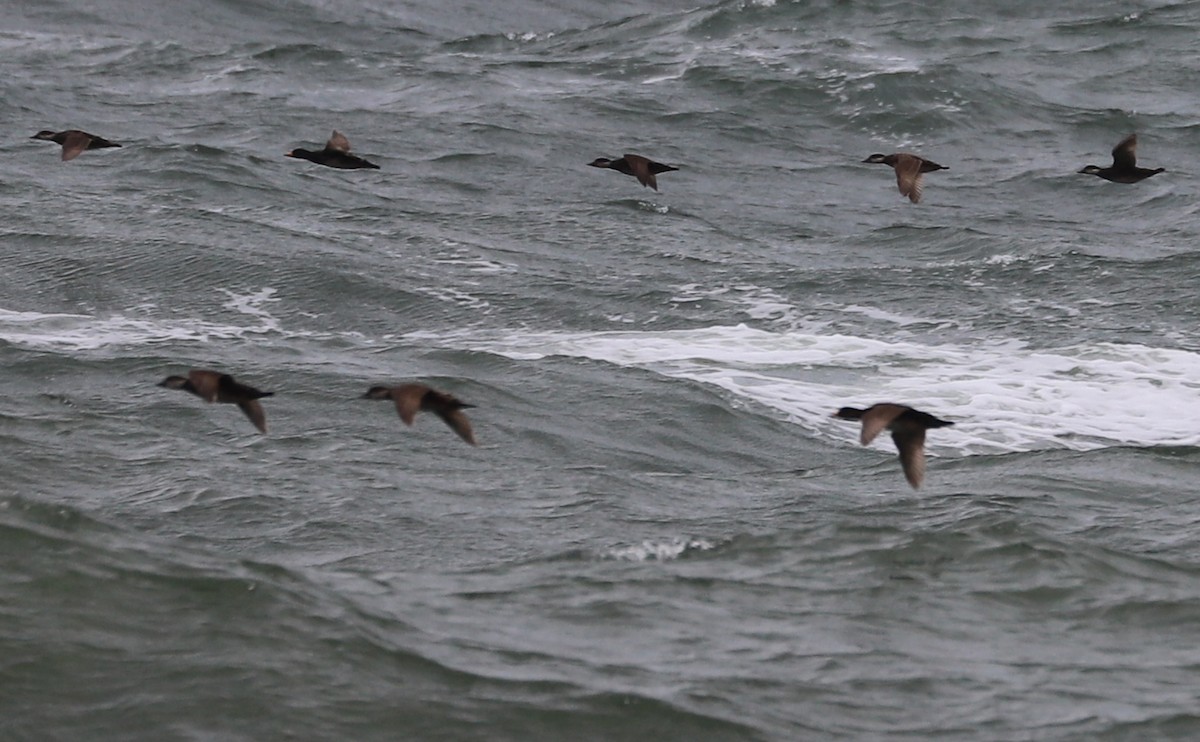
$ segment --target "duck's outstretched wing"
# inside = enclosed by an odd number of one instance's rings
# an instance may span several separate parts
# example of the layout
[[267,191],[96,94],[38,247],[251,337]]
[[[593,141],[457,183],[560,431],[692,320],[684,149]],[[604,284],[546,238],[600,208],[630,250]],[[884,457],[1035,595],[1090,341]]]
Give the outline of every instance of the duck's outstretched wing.
[[1136,157],[1137,137],[1136,133],[1129,135],[1114,147],[1112,151],[1113,161],[1113,167],[1120,169],[1130,169],[1136,167]]
[[904,412],[907,408],[901,405],[886,403],[880,403],[871,406],[861,415],[862,427],[860,439],[862,445],[869,445],[879,433],[885,429],[898,416]]
[[657,191],[657,185],[656,178],[650,167],[651,163],[650,160],[642,156],[634,154],[625,154],[623,157],[628,165],[633,176],[645,187],[650,187]]
[[349,153],[350,149],[350,144],[347,138],[341,133],[334,129],[330,138],[325,145],[326,150],[331,150],[343,153]]
[[910,155],[901,154],[897,156],[894,168],[900,193],[909,198],[912,203],[919,203],[923,192],[923,180],[921,172],[922,163],[920,158]]
[[434,411],[461,439],[473,446],[477,445],[473,433],[472,427],[470,422],[466,415],[461,410],[455,409],[454,410]]
[[238,406],[261,433],[267,434],[267,427],[265,413],[261,404],[256,400],[244,400],[237,403]]
[[926,463],[924,450],[925,434],[923,429],[907,430],[892,432],[892,438],[897,447],[903,471],[908,482],[914,489],[919,488],[924,478]]
[[412,426],[416,415],[420,410],[424,396],[430,391],[429,387],[419,384],[406,384],[392,389],[392,396],[399,416],[406,425]]
[[91,136],[81,131],[73,131],[64,138],[62,146],[62,152],[61,156],[63,161],[69,161],[74,159],[87,150],[93,140]]

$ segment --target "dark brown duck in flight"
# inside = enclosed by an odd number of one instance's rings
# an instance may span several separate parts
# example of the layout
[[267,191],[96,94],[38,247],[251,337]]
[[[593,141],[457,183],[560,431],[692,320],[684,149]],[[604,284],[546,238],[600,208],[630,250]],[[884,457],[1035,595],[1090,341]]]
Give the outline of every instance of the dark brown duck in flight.
[[1136,161],[1137,133],[1128,136],[1115,146],[1112,151],[1113,165],[1105,169],[1095,165],[1088,165],[1077,172],[1083,174],[1092,174],[1112,182],[1123,183],[1134,183],[1165,171],[1165,168],[1150,169],[1138,167]]
[[57,133],[49,130],[42,130],[29,138],[55,142],[62,147],[61,160],[66,161],[73,160],[86,150],[115,147],[122,147],[119,144],[80,130],[64,130]]
[[941,420],[927,413],[900,404],[878,403],[864,410],[851,407],[843,407],[832,415],[836,418],[862,421],[861,444],[868,445],[883,429],[888,429],[897,448],[906,479],[914,489],[919,488],[924,478],[925,468],[924,442],[926,429],[953,425],[953,422]]
[[350,144],[347,138],[335,129],[323,150],[313,151],[301,148],[295,149],[285,154],[285,156],[307,160],[325,166],[341,169],[379,169],[378,165],[350,153]]
[[187,376],[169,376],[157,385],[171,389],[180,389],[196,395],[208,402],[229,403],[236,403],[261,433],[267,433],[265,414],[261,405],[257,400],[264,397],[273,396],[273,392],[264,392],[236,381],[230,375],[210,370],[194,369],[189,371]]
[[410,383],[393,387],[373,386],[361,397],[367,399],[392,399],[400,417],[406,425],[412,426],[418,411],[429,411],[435,414],[460,437],[470,445],[477,446],[470,422],[461,409],[476,407],[461,401],[455,397],[419,383]]
[[889,155],[879,154],[871,154],[863,163],[885,164],[894,168],[899,190],[902,195],[908,197],[912,203],[919,203],[923,189],[923,173],[936,171],[948,168],[916,155],[909,153],[894,153]]
[[635,154],[625,154],[620,158],[613,160],[601,157],[588,164],[593,167],[613,169],[624,174],[635,177],[645,187],[658,191],[656,178],[657,174],[678,170],[678,168],[666,165]]

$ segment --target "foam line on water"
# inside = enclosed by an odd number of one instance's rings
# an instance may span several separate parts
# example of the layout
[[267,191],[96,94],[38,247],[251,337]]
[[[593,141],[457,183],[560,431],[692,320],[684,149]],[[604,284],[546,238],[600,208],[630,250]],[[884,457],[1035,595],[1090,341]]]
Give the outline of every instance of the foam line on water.
[[229,300],[222,307],[254,319],[253,323],[245,325],[224,324],[195,319],[160,319],[152,315],[153,306],[143,306],[134,309],[143,316],[113,315],[106,317],[67,313],[46,313],[0,309],[0,340],[26,349],[67,352],[95,350],[110,347],[146,345],[167,342],[206,342],[216,339],[236,339],[251,335],[283,332],[278,320],[265,309],[264,304],[278,300],[273,297],[274,289],[267,288],[245,295],[223,290]]
[[530,361],[555,356],[591,359],[713,385],[736,396],[778,411],[816,437],[854,442],[856,427],[828,417],[839,406],[891,401],[909,404],[958,423],[930,438],[930,451],[943,454],[997,453],[1059,448],[1086,450],[1109,446],[1200,445],[1200,432],[1193,422],[1200,417],[1200,353],[1132,344],[1103,343],[1037,350],[1017,341],[996,341],[964,345],[928,345],[910,341],[888,341],[837,334],[813,334],[800,330],[777,332],[737,325],[675,331],[574,333],[551,332],[498,335],[422,336],[423,340]]

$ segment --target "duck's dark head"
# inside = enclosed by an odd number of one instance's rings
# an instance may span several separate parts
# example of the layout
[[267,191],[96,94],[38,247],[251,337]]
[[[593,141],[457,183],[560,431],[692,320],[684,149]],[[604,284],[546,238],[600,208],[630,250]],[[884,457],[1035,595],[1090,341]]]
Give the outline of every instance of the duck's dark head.
[[381,386],[373,386],[360,398],[365,399],[387,399],[391,398],[391,390],[389,387]]
[[853,420],[858,420],[862,418],[864,410],[851,407],[842,407],[831,416],[838,418]]
[[590,163],[588,163],[590,166],[602,168],[610,168],[612,161],[608,158],[601,157],[596,159]]
[[1089,174],[1098,175],[1102,169],[1098,166],[1094,165],[1089,165],[1076,172],[1080,174]]
[[877,154],[872,154],[867,158],[861,161],[865,163],[882,164],[887,164],[887,156],[883,154],[875,153]]
[[169,376],[157,384],[158,386],[173,389],[188,389],[190,386],[190,382],[188,378],[180,376]]
[[29,138],[44,140],[53,140],[55,132],[48,130],[42,130]]

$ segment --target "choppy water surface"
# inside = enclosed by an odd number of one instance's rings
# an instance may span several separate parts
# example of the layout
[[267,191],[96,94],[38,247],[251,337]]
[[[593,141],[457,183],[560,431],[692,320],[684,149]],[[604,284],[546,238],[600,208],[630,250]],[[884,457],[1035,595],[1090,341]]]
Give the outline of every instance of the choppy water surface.
[[[1200,8],[1190,3],[1067,4],[694,2],[443,4],[276,2],[147,5],[124,0],[2,8],[0,249],[0,736],[6,739],[652,739],[1189,740],[1200,736],[1200,465],[1200,323],[1196,156],[1200,148]],[[930,433],[926,487],[909,490],[886,438],[863,449],[855,425],[828,417],[839,405],[901,400],[957,423]],[[468,448],[431,415],[405,429],[389,404],[356,399],[369,385],[420,379],[469,401],[480,448]],[[259,436],[236,409],[154,386],[190,367],[217,367],[266,390],[270,436]],[[1130,187],[1075,173],[1137,130],[1141,164],[1168,172]],[[950,167],[927,176],[923,204],[902,200],[890,170],[860,160],[904,148]],[[290,148],[319,146],[337,127],[380,171],[338,171],[283,157]],[[655,192],[585,162],[627,151],[678,165]],[[73,126],[124,143],[65,163],[33,132]]]

